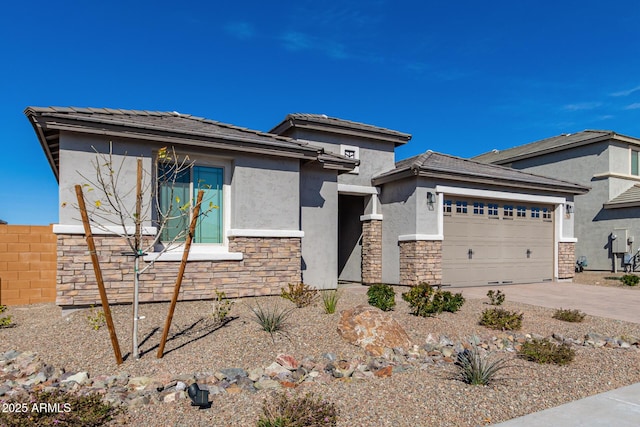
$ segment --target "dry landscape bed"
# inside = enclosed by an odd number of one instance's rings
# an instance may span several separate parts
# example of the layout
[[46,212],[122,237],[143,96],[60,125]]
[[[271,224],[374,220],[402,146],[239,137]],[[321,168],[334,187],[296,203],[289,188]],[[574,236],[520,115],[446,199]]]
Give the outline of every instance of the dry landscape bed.
[[[270,365],[279,353],[288,353],[299,360],[307,356],[321,359],[324,353],[332,352],[345,359],[365,357],[363,350],[344,341],[335,330],[340,314],[324,314],[321,300],[311,306],[293,310],[285,335],[275,334],[275,341],[255,323],[250,308],[258,302],[264,306],[294,307],[292,303],[279,297],[237,300],[231,312],[232,321],[216,329],[208,319],[211,309],[211,302],[180,302],[177,306],[172,329],[163,359],[156,359],[156,353],[169,304],[149,304],[141,306],[140,336],[142,356],[137,362],[128,357],[120,367],[115,364],[107,328],[93,331],[87,321],[88,310],[77,311],[63,319],[54,304],[12,307],[9,312],[18,326],[0,330],[0,353],[11,349],[37,352],[44,362],[73,371],[89,371],[90,375],[127,373],[132,376],[148,376],[208,373],[224,368],[256,368]],[[413,369],[390,377],[305,384],[301,389],[315,392],[336,404],[340,412],[338,426],[478,426],[499,422],[640,381],[640,352],[636,349],[618,349],[575,346],[576,358],[571,364],[563,366],[541,365],[519,359],[512,353],[502,353],[511,360],[500,381],[490,386],[471,386],[454,379],[455,367],[451,364]],[[126,421],[132,425],[163,425],[253,426],[260,413],[263,400],[271,392],[261,391],[256,393],[220,394],[211,396],[212,408],[198,411],[185,400],[173,403],[152,404],[129,410]],[[424,345],[429,333],[436,338],[445,335],[455,341],[473,336],[492,337],[501,333],[478,325],[479,314],[487,307],[486,300],[468,300],[459,312],[423,318],[410,315],[407,303],[399,296],[407,288],[395,288],[397,305],[392,315],[405,329],[415,344]],[[551,318],[555,310],[511,302],[507,290],[504,308],[525,313],[521,332],[549,336],[555,332],[577,340],[590,332],[611,336],[629,335],[640,336],[640,325],[589,316],[581,323],[567,323]],[[131,306],[116,306],[113,310],[118,336],[124,356],[130,352]],[[338,311],[367,302],[363,289],[345,289],[338,305]]]

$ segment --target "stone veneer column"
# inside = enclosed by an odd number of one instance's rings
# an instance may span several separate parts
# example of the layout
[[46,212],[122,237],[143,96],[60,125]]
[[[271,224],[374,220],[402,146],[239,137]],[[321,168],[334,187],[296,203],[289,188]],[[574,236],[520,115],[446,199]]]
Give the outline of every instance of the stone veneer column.
[[[215,290],[223,292],[229,297],[268,295],[278,295],[289,283],[296,284],[301,282],[301,239],[297,237],[230,237],[229,242],[229,252],[239,252],[243,254],[243,260],[188,261],[180,293],[180,300],[198,300],[215,298]],[[57,238],[57,304],[64,306],[101,304],[90,257],[84,237],[80,235],[59,234]],[[111,236],[95,236],[96,247],[110,303],[131,303],[133,284],[133,258],[121,253],[131,251],[122,238]],[[145,302],[169,301],[172,296],[180,261],[159,261],[140,277],[140,301]]]
[[373,284],[382,282],[382,221],[378,220],[368,220],[362,222],[362,261],[361,272],[362,276],[361,280],[363,284]]
[[426,282],[432,285],[441,284],[442,280],[442,241],[431,241],[420,240],[416,241],[403,241],[399,242],[400,250],[400,284],[414,286]]
[[558,279],[572,279],[575,275],[575,243],[571,242],[558,242]]

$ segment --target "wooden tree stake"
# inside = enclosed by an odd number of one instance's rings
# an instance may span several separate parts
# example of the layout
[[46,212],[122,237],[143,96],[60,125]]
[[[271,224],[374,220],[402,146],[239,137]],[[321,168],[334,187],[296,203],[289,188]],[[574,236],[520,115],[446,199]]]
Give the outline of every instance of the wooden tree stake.
[[86,239],[89,249],[99,291],[103,310],[108,328],[117,364],[122,364],[123,361],[116,333],[111,314],[98,257],[96,251],[95,245],[87,213],[82,190],[81,185],[76,185],[75,188],[83,224],[85,231]]
[[169,310],[159,348],[158,347],[157,358],[162,358],[164,354],[164,350],[176,305],[188,257],[198,217],[200,211],[200,207],[204,192],[203,190],[198,190],[197,201],[193,214],[188,233],[186,237],[185,247],[180,267],[175,286],[171,304]]

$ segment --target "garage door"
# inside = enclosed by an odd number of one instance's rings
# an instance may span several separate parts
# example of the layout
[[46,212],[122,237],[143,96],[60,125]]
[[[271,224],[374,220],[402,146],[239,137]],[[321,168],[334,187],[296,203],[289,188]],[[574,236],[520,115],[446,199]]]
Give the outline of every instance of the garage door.
[[443,283],[455,286],[466,286],[495,284],[528,283],[552,280],[554,268],[554,240],[552,206],[488,200],[458,198],[445,196],[444,211],[443,270]]

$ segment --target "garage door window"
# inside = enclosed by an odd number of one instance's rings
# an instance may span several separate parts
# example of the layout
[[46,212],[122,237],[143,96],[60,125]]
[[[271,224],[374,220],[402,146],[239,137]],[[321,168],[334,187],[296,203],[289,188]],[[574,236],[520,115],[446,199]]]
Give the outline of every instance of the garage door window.
[[526,207],[522,206],[518,206],[517,208],[517,212],[516,214],[518,218],[525,218],[526,216]]
[[475,215],[484,215],[484,203],[478,202],[474,202],[474,206],[473,213]]
[[445,213],[449,213],[449,215],[452,211],[452,201],[450,200],[445,200],[443,206],[443,212]]
[[512,218],[513,216],[513,206],[511,205],[504,205],[503,208],[503,217],[506,218]]
[[531,218],[540,218],[540,208],[538,207],[532,207],[531,210]]
[[456,213],[467,214],[467,209],[468,203],[465,201],[456,201]]
[[542,208],[542,215],[543,219],[551,219],[551,213],[548,208]]
[[488,215],[497,217],[499,215],[498,210],[498,205],[489,203],[487,206],[488,206]]

